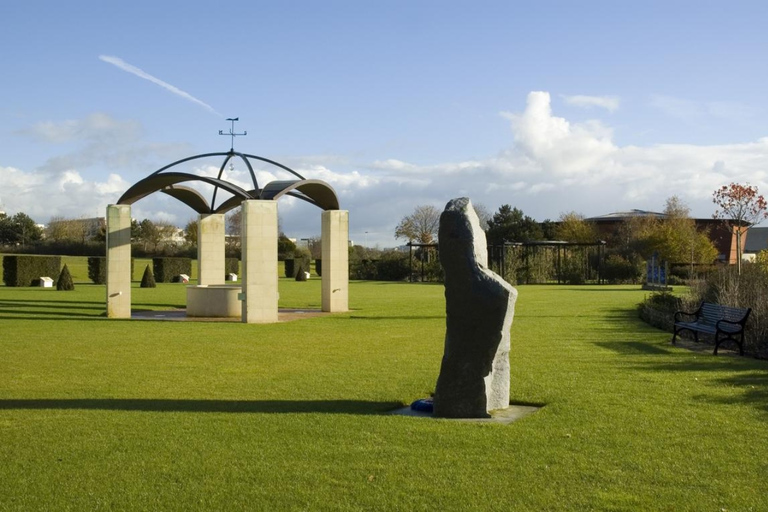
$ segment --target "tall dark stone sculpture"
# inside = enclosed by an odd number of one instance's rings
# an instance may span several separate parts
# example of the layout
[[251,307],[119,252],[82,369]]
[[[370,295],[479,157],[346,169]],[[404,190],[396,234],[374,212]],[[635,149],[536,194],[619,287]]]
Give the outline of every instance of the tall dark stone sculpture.
[[444,354],[434,396],[434,416],[450,418],[487,418],[492,410],[507,408],[509,404],[509,360],[510,334],[517,291],[487,267],[487,246],[485,234],[480,225],[479,220],[468,198],[458,198],[449,202],[441,215],[439,230],[439,246],[440,260],[445,273],[446,331]]

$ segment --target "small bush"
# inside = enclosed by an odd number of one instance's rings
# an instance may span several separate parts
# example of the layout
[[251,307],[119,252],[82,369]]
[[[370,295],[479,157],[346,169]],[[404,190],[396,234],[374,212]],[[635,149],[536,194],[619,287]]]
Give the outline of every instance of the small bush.
[[153,272],[151,270],[149,265],[147,265],[144,272],[141,282],[140,287],[143,288],[156,288],[156,283]]
[[679,298],[667,292],[656,292],[650,294],[643,302],[639,304],[639,315],[642,320],[649,324],[662,329],[672,331],[674,324],[674,313],[681,310],[688,310],[683,301]]
[[601,271],[601,276],[610,283],[614,284],[627,283],[636,284],[639,280],[642,274],[642,270],[640,266],[635,264],[619,255],[614,254],[608,256],[602,266]]
[[70,272],[66,264],[65,264],[60,273],[57,280],[57,290],[62,291],[71,291],[75,289],[74,283]]
[[295,278],[296,281],[303,282],[308,280],[307,276],[308,272],[308,266],[306,267],[302,263],[297,270]]
[[315,271],[318,276],[322,276],[322,260],[320,259],[316,259],[315,262]]

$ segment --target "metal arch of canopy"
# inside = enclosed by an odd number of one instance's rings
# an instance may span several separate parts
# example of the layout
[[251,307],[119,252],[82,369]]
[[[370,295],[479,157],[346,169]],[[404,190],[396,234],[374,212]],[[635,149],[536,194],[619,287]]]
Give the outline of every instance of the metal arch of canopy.
[[[297,172],[290,168],[278,162],[260,156],[236,152],[231,150],[228,152],[223,152],[209,153],[197,155],[178,160],[159,169],[150,175],[151,176],[159,174],[166,170],[179,164],[197,159],[218,156],[225,156],[225,161],[221,164],[217,178],[220,180],[226,165],[232,157],[239,156],[247,166],[255,190],[260,191],[258,184],[252,165],[248,159],[251,158],[271,164],[284,170],[292,174],[303,181],[305,178]],[[216,198],[219,187],[215,185],[211,203],[211,211],[215,210],[215,206]],[[292,192],[290,195],[295,196]]]

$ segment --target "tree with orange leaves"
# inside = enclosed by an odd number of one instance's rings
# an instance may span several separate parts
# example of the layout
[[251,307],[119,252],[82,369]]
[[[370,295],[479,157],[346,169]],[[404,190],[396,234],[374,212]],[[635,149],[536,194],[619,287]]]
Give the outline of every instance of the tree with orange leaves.
[[768,203],[764,197],[758,194],[758,187],[747,184],[732,183],[718,188],[713,195],[713,202],[719,207],[712,216],[716,219],[723,219],[727,225],[736,231],[737,239],[737,263],[738,273],[741,274],[742,245],[742,235],[751,227],[758,224],[768,216]]

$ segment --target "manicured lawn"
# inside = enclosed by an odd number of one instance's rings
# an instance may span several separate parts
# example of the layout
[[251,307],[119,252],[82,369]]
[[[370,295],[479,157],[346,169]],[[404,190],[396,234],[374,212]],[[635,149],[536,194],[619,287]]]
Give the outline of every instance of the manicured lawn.
[[[545,405],[542,410],[510,425],[477,424],[384,415],[394,407],[428,395],[435,387],[445,330],[442,286],[358,281],[350,286],[351,313],[271,325],[107,320],[100,316],[104,310],[103,286],[79,284],[74,292],[0,287],[0,510],[535,510],[768,510],[768,362],[688,351],[669,345],[670,336],[638,321],[633,308],[645,295],[634,287],[521,286],[512,334],[512,401]],[[134,308],[159,309],[184,305],[184,286],[169,284],[146,290],[134,288]],[[319,307],[320,280],[301,283],[281,278],[281,307]]]

